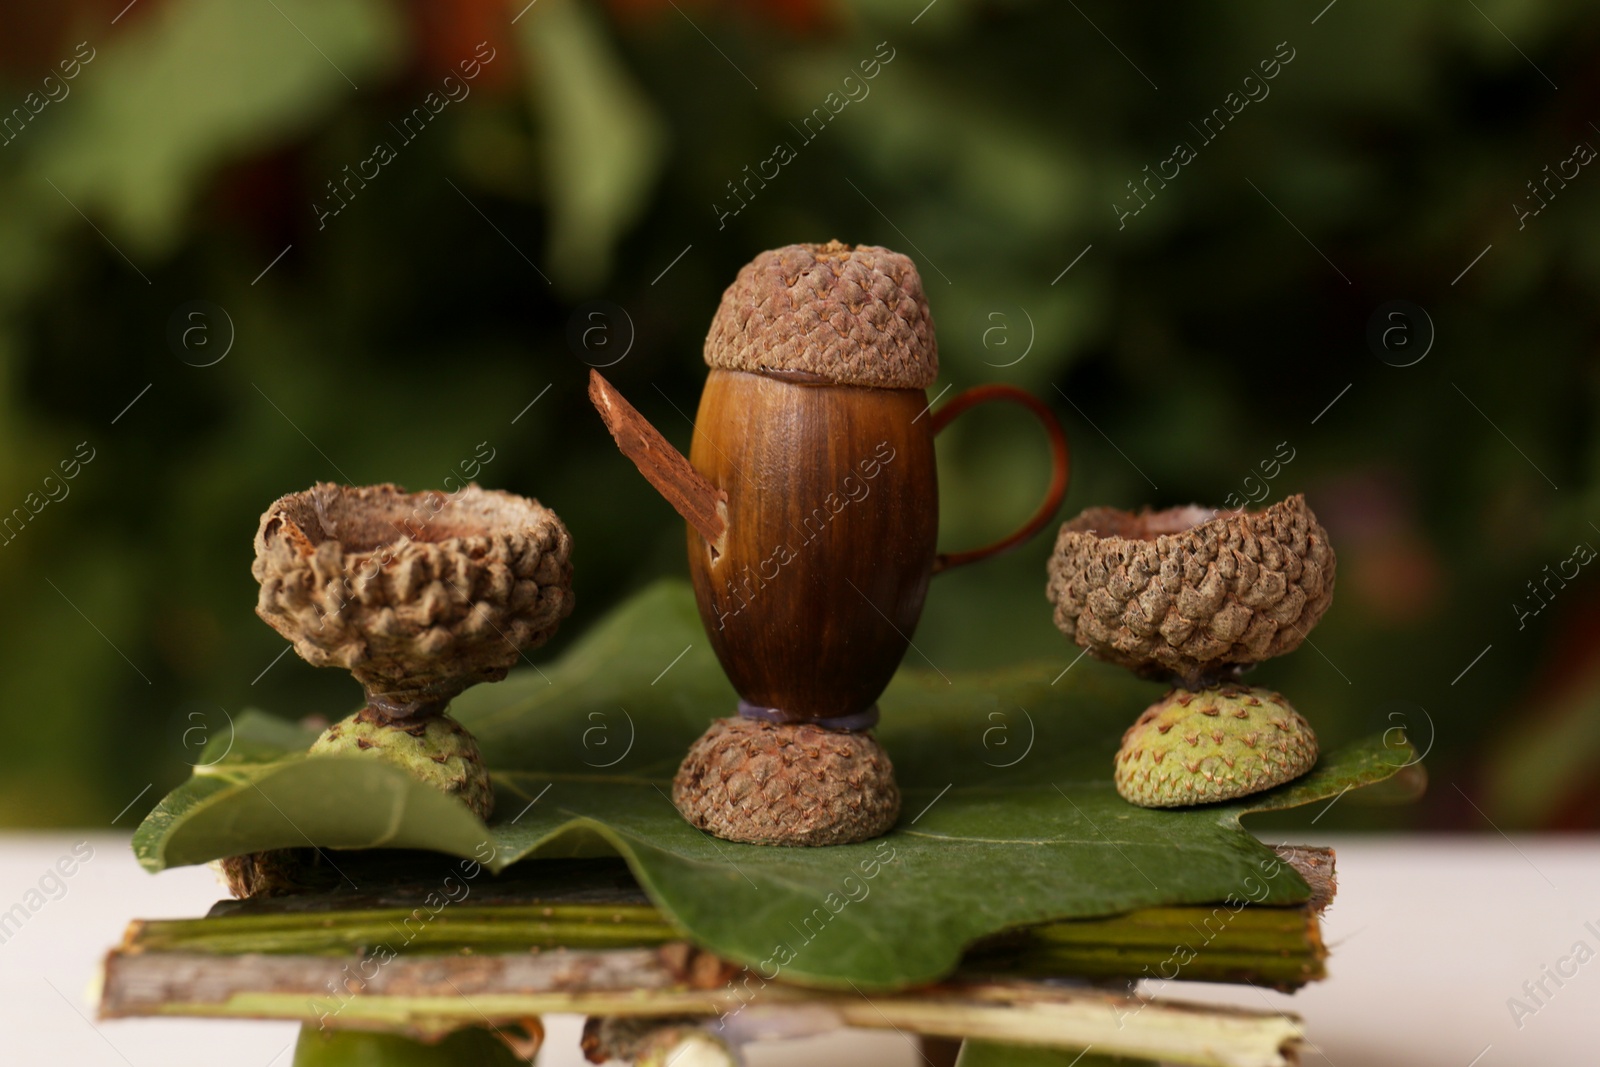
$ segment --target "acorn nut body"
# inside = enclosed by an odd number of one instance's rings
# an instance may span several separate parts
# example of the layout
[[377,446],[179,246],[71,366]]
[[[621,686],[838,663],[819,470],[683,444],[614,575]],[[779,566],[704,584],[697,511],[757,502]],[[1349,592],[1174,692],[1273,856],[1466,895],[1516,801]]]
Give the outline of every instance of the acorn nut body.
[[934,563],[937,528],[937,482],[930,420],[913,421],[927,405],[923,392],[789,380],[743,371],[711,370],[703,393],[690,455],[691,464],[725,489],[729,528],[720,550],[692,528],[688,532],[689,568],[703,622],[720,662],[740,696],[751,705],[777,710],[785,721],[816,721],[858,713],[874,705],[902,660],[922,611]]

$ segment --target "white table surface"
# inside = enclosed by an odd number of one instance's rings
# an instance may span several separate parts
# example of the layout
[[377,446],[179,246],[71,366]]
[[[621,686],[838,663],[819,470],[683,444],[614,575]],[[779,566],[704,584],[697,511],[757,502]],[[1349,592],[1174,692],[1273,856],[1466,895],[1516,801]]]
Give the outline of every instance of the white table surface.
[[[1291,997],[1235,987],[1177,982],[1157,991],[1163,996],[1289,1010],[1305,1016],[1314,1046],[1304,1062],[1339,1067],[1490,1067],[1600,1064],[1600,837],[1489,837],[1347,838],[1330,841],[1338,850],[1339,894],[1325,921],[1332,977]],[[202,915],[221,891],[204,867],[147,875],[133,862],[125,835],[50,833],[0,835],[0,912],[12,908],[80,841],[94,851],[53,894],[0,948],[0,1062],[12,1067],[216,1067],[289,1067],[296,1025],[242,1021],[140,1020],[95,1022],[88,992],[99,961],[130,919]],[[754,1067],[827,1063],[832,1067],[913,1067],[921,1062],[913,1048],[896,1033],[850,1033],[756,1047],[749,1058]],[[579,1065],[577,1017],[552,1017],[542,1065]],[[1535,1010],[1515,1021],[1508,1001],[1515,996]],[[1549,995],[1530,999],[1522,984],[1542,980]],[[1558,986],[1542,969],[1559,967],[1569,973]],[[1571,955],[1580,941],[1593,957],[1580,964]]]

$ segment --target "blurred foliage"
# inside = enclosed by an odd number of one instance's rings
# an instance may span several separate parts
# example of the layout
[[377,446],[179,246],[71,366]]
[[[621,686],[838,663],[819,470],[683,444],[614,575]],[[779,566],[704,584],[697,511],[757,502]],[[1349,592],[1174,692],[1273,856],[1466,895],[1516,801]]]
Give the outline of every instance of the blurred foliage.
[[[583,396],[587,366],[628,354],[607,373],[673,441],[686,447],[703,370],[698,349],[722,288],[758,249],[831,238],[890,245],[918,259],[940,331],[943,385],[1016,382],[1053,402],[1073,437],[1075,470],[1067,506],[1221,503],[1286,442],[1296,457],[1270,483],[1271,498],[1305,490],[1340,552],[1339,596],[1309,646],[1256,672],[1310,716],[1328,746],[1399,725],[1429,754],[1433,792],[1406,815],[1340,803],[1318,824],[1533,828],[1600,822],[1600,644],[1596,568],[1550,580],[1578,541],[1598,545],[1600,179],[1583,170],[1519,224],[1516,204],[1581,141],[1600,146],[1600,12],[1575,0],[1228,5],[1162,11],[1017,0],[538,1],[152,0],[23,5],[0,3],[0,517],[23,507],[26,524],[0,535],[0,695],[8,742],[0,752],[0,822],[131,826],[198,756],[199,737],[245,707],[341,716],[359,697],[348,676],[305,666],[252,614],[251,543],[257,516],[275,496],[326,479],[439,487],[486,441],[495,452],[478,479],[557,507],[574,533],[579,604],[558,645],[655,575],[683,572],[681,524],[613,448]],[[937,580],[916,645],[943,670],[1075,654],[1049,623],[1042,538],[1014,555]],[[940,439],[944,545],[978,544],[1028,512],[1048,475],[1036,429],[995,410],[963,418]],[[1368,349],[1368,320],[1394,298],[1424,306],[1438,332],[1426,359],[1396,368]],[[1295,56],[1209,144],[1194,129],[1283,43]],[[1198,151],[1136,216],[1130,187],[1183,139]],[[591,300],[608,301],[613,348],[583,347]],[[775,178],[740,186],[782,142],[796,153]],[[352,180],[381,142],[392,149],[373,177]],[[800,125],[849,95],[813,140]],[[197,299],[227,312],[187,318]],[[893,54],[865,81],[861,62]]]

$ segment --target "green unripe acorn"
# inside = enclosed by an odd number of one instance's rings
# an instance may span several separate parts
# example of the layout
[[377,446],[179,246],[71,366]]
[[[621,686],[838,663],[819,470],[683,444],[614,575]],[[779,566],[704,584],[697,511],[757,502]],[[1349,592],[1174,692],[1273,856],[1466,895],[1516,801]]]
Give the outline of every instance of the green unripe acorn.
[[1174,689],[1144,711],[1126,733],[1115,759],[1115,782],[1118,793],[1131,803],[1146,807],[1175,807],[1223,801],[1256,793],[1295,779],[1313,768],[1318,756],[1318,743],[1308,723],[1278,694],[1266,689],[1227,684],[1197,691]]
[[481,818],[486,820],[494,809],[490,777],[473,736],[449,715],[437,714],[413,723],[391,724],[379,720],[369,709],[365,709],[329,727],[310,748],[310,755],[362,755],[381,759],[401,768],[423,782],[462,801]]
[[318,1029],[309,1023],[302,1026],[292,1067],[525,1067],[528,1061],[517,1056],[497,1034],[481,1028],[459,1029],[433,1044],[401,1034],[351,1030]]

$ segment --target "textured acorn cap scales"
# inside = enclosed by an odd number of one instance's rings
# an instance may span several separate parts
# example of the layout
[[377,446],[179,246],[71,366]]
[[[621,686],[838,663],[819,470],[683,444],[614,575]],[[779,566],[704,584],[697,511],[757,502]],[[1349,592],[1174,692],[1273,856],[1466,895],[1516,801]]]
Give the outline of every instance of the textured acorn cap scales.
[[835,732],[809,724],[780,724],[740,718],[719,719],[692,745],[673,782],[673,801],[688,822],[725,840],[759,844],[819,846],[860,842],[886,833],[899,817],[900,797],[889,758],[869,732]]
[[1091,508],[1063,525],[1049,563],[1047,591],[1059,629],[1093,656],[1149,676],[1180,679],[1193,689],[1231,673],[1236,666],[1263,661],[1296,649],[1332,601],[1336,561],[1328,539],[1302,495],[1295,495],[1258,512],[1217,512],[1195,506],[1135,514],[1108,508]]
[[713,368],[752,372],[776,371],[809,373],[832,383],[889,388],[926,388],[938,375],[937,343],[920,276],[909,257],[878,246],[850,246],[833,240],[825,244],[796,244],[761,253],[742,269],[724,294],[705,341],[704,360]]
[[1118,793],[1129,802],[1146,807],[1174,807],[1228,800],[1260,792],[1299,777],[1315,766],[1319,744],[1308,724],[1279,694],[1260,688],[1225,685],[1199,691],[1175,689],[1145,711],[1125,734],[1115,760],[1114,779]]
[[328,888],[328,876],[334,868],[316,848],[305,847],[269,850],[227,857],[212,862],[210,865],[234,898],[268,897]]
[[278,499],[261,518],[253,572],[261,587],[256,613],[294,644],[297,653],[313,665],[343,667],[391,706],[438,704],[475,682],[501,679],[524,651],[543,644],[572,609],[570,535],[554,512],[529,499],[472,485],[452,493],[407,493],[391,484],[352,488],[326,483]]

